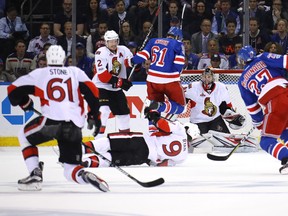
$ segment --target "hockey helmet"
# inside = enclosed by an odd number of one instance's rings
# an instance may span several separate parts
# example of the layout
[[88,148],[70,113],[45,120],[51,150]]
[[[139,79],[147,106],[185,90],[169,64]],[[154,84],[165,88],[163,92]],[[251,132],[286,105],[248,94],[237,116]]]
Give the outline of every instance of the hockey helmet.
[[107,46],[107,42],[111,40],[117,40],[117,44],[119,41],[119,35],[113,30],[109,30],[104,34],[104,38],[106,46]]
[[238,51],[237,56],[237,60],[239,64],[245,64],[247,62],[251,61],[255,58],[256,54],[256,53],[254,49],[251,45],[248,45],[243,47]]
[[182,40],[183,39],[183,35],[182,31],[179,27],[175,26],[171,26],[173,27],[170,27],[169,31],[167,32],[167,36],[173,36],[174,38],[178,40]]
[[192,140],[197,138],[199,136],[200,132],[199,128],[197,124],[189,123],[191,122],[186,122],[184,125],[185,130],[186,128],[186,133]]
[[64,61],[66,56],[65,52],[62,47],[63,46],[57,45],[51,45],[48,49],[46,53],[47,63],[47,65],[64,65]]

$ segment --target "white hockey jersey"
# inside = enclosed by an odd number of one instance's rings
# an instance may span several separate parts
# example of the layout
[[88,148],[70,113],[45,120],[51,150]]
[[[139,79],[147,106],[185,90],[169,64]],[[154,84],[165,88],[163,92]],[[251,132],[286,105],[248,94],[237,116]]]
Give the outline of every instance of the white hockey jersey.
[[148,159],[149,159],[156,164],[164,160],[168,160],[168,166],[174,166],[177,164],[184,162],[188,155],[188,151],[187,136],[184,126],[179,122],[175,121],[176,122],[169,122],[169,128],[172,133],[168,135],[164,135],[160,132],[156,132],[144,133],[144,138],[146,142],[149,149],[149,154]]
[[111,52],[106,46],[98,49],[95,54],[95,67],[96,73],[93,78],[92,80],[98,88],[101,88],[112,91],[117,91],[121,89],[119,88],[112,88],[112,84],[108,83],[109,80],[111,75],[109,74],[113,69],[113,64],[116,60],[121,64],[120,68],[119,73],[118,75],[112,75],[117,77],[127,79],[127,76],[126,67],[124,64],[124,60],[128,58],[132,58],[133,56],[132,52],[125,46],[121,45],[119,45],[118,44],[116,53]]
[[[85,114],[83,97],[79,88],[81,82],[89,91],[89,93],[94,95],[94,97],[98,98],[98,90],[85,73],[85,72],[78,68],[73,66],[67,67],[52,67],[48,66],[48,67],[37,69],[26,75],[20,77],[8,87],[8,94],[10,95],[16,89],[25,93],[26,95],[26,92],[40,98],[41,104],[41,111],[42,115],[50,119],[58,121],[72,121],[76,125],[81,128],[84,126]],[[18,105],[17,96],[13,96],[10,100],[13,105]]]
[[190,83],[185,93],[185,98],[190,99],[191,111],[190,118],[190,122],[193,123],[209,122],[221,115],[219,109],[220,104],[224,101],[226,101],[227,105],[232,107],[228,91],[226,87],[223,83],[218,82],[214,82],[215,84],[214,88],[212,89],[211,93],[206,92],[203,88],[201,80],[200,82],[194,82]]

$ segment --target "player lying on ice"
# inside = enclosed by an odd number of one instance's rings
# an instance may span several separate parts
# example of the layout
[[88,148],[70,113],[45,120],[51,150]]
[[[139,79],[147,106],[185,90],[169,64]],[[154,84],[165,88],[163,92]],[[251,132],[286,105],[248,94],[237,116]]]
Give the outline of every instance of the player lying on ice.
[[[191,109],[189,121],[192,123],[197,124],[202,135],[190,142],[191,146],[188,151],[192,151],[194,147],[202,150],[199,150],[207,152],[214,150],[219,151],[231,151],[244,136],[240,134],[231,134],[229,129],[238,130],[244,127],[246,122],[245,117],[235,111],[231,102],[227,87],[223,83],[216,81],[214,70],[213,68],[206,68],[202,73],[200,81],[191,82],[185,90],[185,96],[188,105],[190,105]],[[257,151],[257,139],[250,137],[236,150],[243,152],[251,152]]]
[[250,46],[245,46],[240,49],[237,55],[238,57],[238,63],[245,65],[244,70],[238,81],[238,86],[242,97],[252,120],[254,126],[261,130],[261,134],[260,145],[262,149],[277,159],[281,161],[282,167],[278,170],[282,174],[288,174],[288,116],[287,112],[288,108],[288,81],[284,78],[287,76],[288,64],[288,55],[281,55],[265,52],[257,56],[255,50]]
[[[108,134],[107,138],[105,137],[84,143],[89,148],[85,147],[84,153],[92,153],[90,148],[103,155],[104,156],[115,164],[119,166],[139,165],[145,163],[151,166],[174,166],[177,164],[184,162],[188,154],[187,137],[194,140],[199,134],[199,130],[197,125],[190,123],[184,125],[177,121],[173,122],[168,121],[160,116],[160,113],[154,110],[145,109],[145,117],[154,124],[154,131],[150,131],[149,133],[138,133],[134,132],[122,133],[121,132]],[[83,157],[83,164],[87,167],[107,167],[111,165],[96,155],[91,155],[85,158],[85,154]]]

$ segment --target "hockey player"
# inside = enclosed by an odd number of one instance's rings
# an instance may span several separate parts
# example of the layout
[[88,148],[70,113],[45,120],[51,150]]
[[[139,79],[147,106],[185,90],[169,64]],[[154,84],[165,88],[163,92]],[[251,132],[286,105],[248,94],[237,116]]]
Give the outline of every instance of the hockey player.
[[288,174],[288,117],[287,113],[288,101],[288,82],[285,78],[288,68],[288,55],[281,55],[265,52],[257,56],[255,50],[250,46],[245,46],[238,51],[238,62],[245,65],[244,70],[239,79],[238,85],[240,92],[248,111],[251,116],[253,125],[261,130],[261,135],[260,144],[261,148],[277,159],[281,161],[282,166],[279,170],[281,174]]
[[[89,146],[90,148],[85,148],[87,153],[91,153],[91,148],[105,157],[107,158],[115,164],[119,166],[138,165],[145,163],[151,166],[174,166],[177,164],[184,162],[188,155],[187,136],[191,138],[196,138],[199,134],[199,130],[197,125],[191,123],[184,125],[176,121],[172,123],[161,117],[157,111],[151,111],[146,114],[148,120],[152,121],[155,126],[153,132],[147,133],[137,133],[133,132],[127,133],[114,133],[108,134],[108,138],[105,137],[85,143],[85,146]],[[83,160],[87,167],[107,167],[111,165],[96,155],[91,155],[85,159],[85,154]]]
[[[185,62],[184,47],[182,41],[182,32],[179,27],[171,27],[167,34],[167,38],[151,38],[144,49],[136,53],[136,54],[131,61],[131,66],[134,64],[139,64],[149,59],[151,60],[151,62],[147,78],[147,91],[148,99],[152,102],[150,107],[160,112],[172,114],[179,114],[183,112],[186,104],[183,89],[180,82],[180,75],[184,66]],[[165,101],[165,95],[169,99]],[[177,37],[180,40],[176,40]]]
[[223,119],[224,119],[228,122],[230,127],[235,130],[242,128],[244,126],[245,118],[241,115],[235,112],[232,106],[230,99],[229,93],[226,87],[223,83],[215,81],[215,75],[212,68],[206,68],[202,74],[201,80],[199,83],[198,81],[190,83],[188,87],[185,92],[185,99],[189,102],[191,107],[190,122],[197,124],[200,130],[201,134],[207,133],[210,129],[211,130],[227,133],[231,133],[230,132]]
[[8,96],[13,106],[19,105],[25,111],[33,110],[33,102],[29,96],[32,95],[39,97],[41,101],[41,107],[42,115],[37,117],[25,125],[19,134],[18,138],[22,149],[22,153],[28,170],[30,174],[27,178],[19,179],[18,184],[18,190],[42,190],[42,173],[43,163],[39,162],[39,158],[37,145],[54,139],[57,140],[60,151],[59,161],[63,163],[64,171],[64,175],[67,180],[82,184],[91,184],[104,192],[109,191],[107,183],[92,173],[85,170],[81,165],[82,149],[81,150],[82,134],[81,129],[84,125],[85,116],[83,104],[84,104],[82,94],[92,110],[88,114],[89,118],[94,117],[95,127],[99,128],[101,124],[99,117],[99,111],[98,90],[96,87],[83,71],[76,67],[63,67],[65,58],[65,52],[60,45],[51,45],[46,54],[48,67],[36,69],[27,75],[20,77],[8,87]]
[[104,38],[106,46],[98,49],[95,54],[95,63],[96,73],[92,80],[99,89],[99,97],[101,117],[102,126],[101,127],[99,133],[96,138],[100,138],[105,134],[106,125],[111,111],[115,115],[116,121],[120,132],[130,132],[130,110],[127,103],[127,99],[123,91],[123,90],[128,91],[133,84],[127,79],[126,66],[128,67],[127,63],[127,59],[134,57],[130,50],[126,46],[119,45],[119,37],[117,33],[113,30],[105,32]]
[[[223,83],[215,81],[215,75],[212,68],[206,68],[202,74],[200,83],[199,81],[190,83],[185,92],[185,96],[191,108],[190,122],[198,125],[200,132],[203,136],[191,143],[192,147],[196,147],[207,148],[207,151],[217,148],[221,149],[234,147],[237,141],[231,141],[230,131],[224,121],[224,119],[232,130],[237,130],[243,127],[245,123],[245,118],[234,111],[227,88]],[[257,149],[254,141],[250,149]],[[211,141],[206,142],[208,138]],[[218,139],[214,140],[215,136]]]

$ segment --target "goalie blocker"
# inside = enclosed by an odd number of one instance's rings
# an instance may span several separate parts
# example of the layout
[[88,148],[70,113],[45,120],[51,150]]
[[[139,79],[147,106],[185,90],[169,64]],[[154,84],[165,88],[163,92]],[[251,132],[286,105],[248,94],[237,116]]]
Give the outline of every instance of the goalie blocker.
[[244,127],[246,123],[246,118],[242,115],[238,113],[237,114],[234,110],[227,106],[226,102],[224,101],[220,104],[219,108],[222,118],[227,122],[230,128],[234,130],[238,130]]

